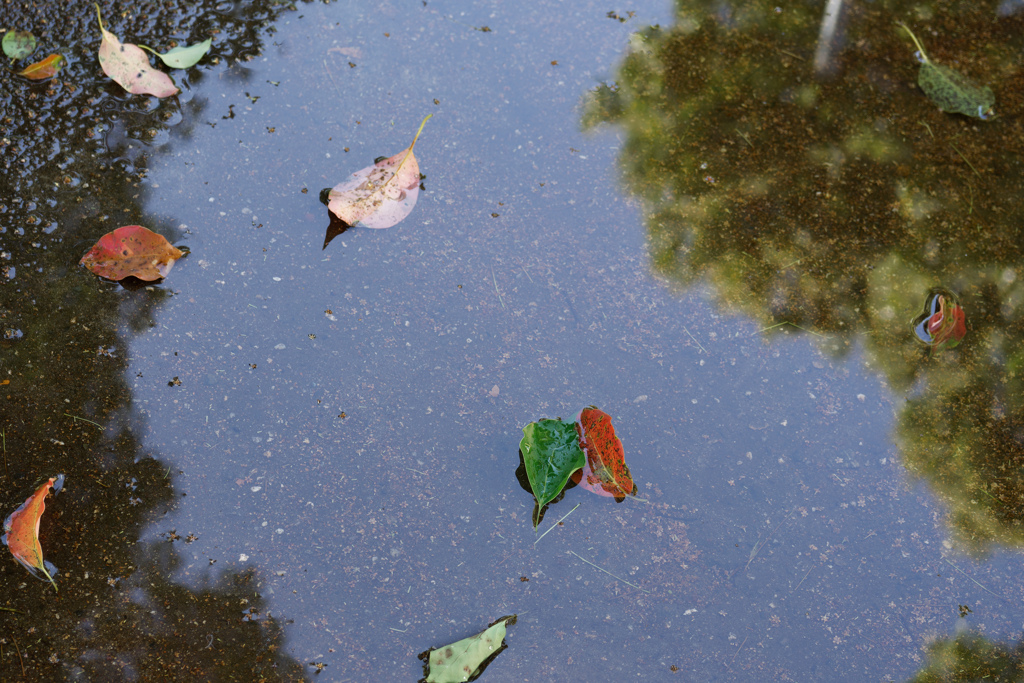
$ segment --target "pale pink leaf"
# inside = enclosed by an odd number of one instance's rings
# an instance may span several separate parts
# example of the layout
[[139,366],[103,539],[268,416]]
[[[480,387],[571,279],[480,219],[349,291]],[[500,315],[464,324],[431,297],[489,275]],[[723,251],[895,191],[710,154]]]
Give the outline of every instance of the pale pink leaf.
[[397,154],[352,174],[348,180],[330,190],[328,208],[332,213],[347,224],[379,229],[392,227],[408,216],[417,201],[420,184],[419,164],[412,152],[424,124],[432,116],[426,116],[411,145]]
[[[152,68],[145,52],[137,46],[129,43],[121,43],[115,35],[104,28],[100,17],[100,25],[102,39],[98,54],[100,64],[104,72],[127,91],[136,94],[150,94],[160,98],[175,95],[179,91],[167,74]],[[97,12],[99,17],[99,6]]]

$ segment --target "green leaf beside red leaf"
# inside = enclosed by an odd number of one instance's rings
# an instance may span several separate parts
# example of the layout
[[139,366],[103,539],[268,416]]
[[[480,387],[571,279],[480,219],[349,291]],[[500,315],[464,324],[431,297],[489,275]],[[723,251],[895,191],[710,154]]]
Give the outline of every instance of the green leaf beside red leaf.
[[586,463],[586,457],[581,449],[575,423],[571,423],[555,419],[543,419],[529,423],[523,430],[524,435],[520,443],[520,447],[529,482],[537,503],[533,517],[534,529],[539,524],[541,512],[546,504],[555,498],[562,490],[573,472],[583,467]]

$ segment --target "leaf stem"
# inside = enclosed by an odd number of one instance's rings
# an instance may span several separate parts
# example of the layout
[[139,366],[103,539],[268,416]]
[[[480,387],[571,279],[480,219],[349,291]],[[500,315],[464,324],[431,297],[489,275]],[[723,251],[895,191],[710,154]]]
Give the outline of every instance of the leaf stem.
[[82,417],[76,416],[66,413],[63,414],[70,417],[72,417],[74,421],[81,420],[92,424],[102,429],[102,425]]
[[99,6],[98,3],[93,2],[96,9],[99,23],[102,32],[105,30],[103,24]]
[[538,542],[552,530],[557,526],[563,522],[573,511],[579,507],[580,503],[577,503],[570,511],[556,522],[535,541],[534,546],[536,546]]
[[412,143],[409,148],[410,152],[411,152],[417,141],[419,136],[423,129],[427,121],[432,118],[432,114],[428,114],[422,121]]
[[584,562],[618,580],[647,594],[650,594],[650,592],[622,578],[617,576],[584,558],[572,551],[567,551],[568,553],[573,555]]
[[901,21],[897,21],[896,24],[904,29],[910,36],[921,54],[924,63],[931,63],[923,47],[909,27]]

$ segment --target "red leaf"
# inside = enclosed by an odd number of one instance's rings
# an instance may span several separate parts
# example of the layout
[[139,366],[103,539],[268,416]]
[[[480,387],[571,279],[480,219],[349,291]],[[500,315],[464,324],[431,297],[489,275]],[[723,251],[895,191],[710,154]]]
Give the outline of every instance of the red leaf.
[[32,80],[42,80],[54,76],[60,69],[64,62],[64,58],[59,54],[52,54],[45,59],[30,65],[17,74]]
[[51,487],[55,492],[61,490],[64,480],[64,475],[60,474],[49,479],[30,497],[4,521],[3,529],[5,533],[0,539],[11,551],[15,559],[37,578],[50,581],[57,591],[53,576],[58,571],[52,564],[44,560],[41,545],[38,537],[41,517],[45,509],[45,499]]
[[609,415],[593,406],[582,410],[578,420],[577,429],[580,434],[581,445],[587,457],[587,466],[571,475],[572,480],[584,488],[599,495],[612,497],[621,502],[625,497],[636,494],[636,486],[632,479],[630,471],[624,460],[624,450],[621,442],[617,437]]
[[162,236],[142,226],[131,225],[121,227],[103,236],[82,258],[80,263],[99,276],[114,280],[120,280],[130,276],[147,281],[158,280],[167,276],[176,260],[183,256],[183,252],[173,246]]

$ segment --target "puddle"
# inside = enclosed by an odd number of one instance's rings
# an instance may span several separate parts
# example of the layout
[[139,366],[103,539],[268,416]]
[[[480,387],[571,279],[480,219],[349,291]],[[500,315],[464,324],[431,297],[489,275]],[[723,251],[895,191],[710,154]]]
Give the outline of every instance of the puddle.
[[[0,510],[13,511],[42,478],[67,472],[66,491],[48,505],[41,530],[46,557],[59,567],[59,595],[12,561],[0,563],[0,667],[32,676],[122,680],[180,669],[184,676],[415,680],[423,674],[417,654],[475,634],[503,615],[519,615],[484,679],[518,681],[627,676],[721,680],[909,679],[927,660],[927,646],[964,628],[1004,643],[1021,636],[1013,479],[980,453],[1016,458],[1016,401],[988,376],[1015,386],[1016,269],[992,216],[1015,216],[1012,173],[999,194],[974,173],[1007,167],[997,122],[941,115],[914,86],[916,64],[899,31],[877,38],[880,64],[835,45],[844,74],[811,79],[821,11],[754,6],[718,18],[648,2],[625,14],[541,3],[458,10],[427,4],[172,5],[181,32],[156,35],[161,46],[221,27],[210,60],[174,77],[184,89],[177,101],[127,96],[99,77],[86,40],[58,84],[3,86],[18,123],[5,130],[5,168],[26,159],[0,203],[0,428],[4,441]],[[522,426],[538,418],[573,418],[591,404],[611,415],[641,501],[570,488],[532,531],[533,500],[516,479]],[[339,227],[319,200],[322,189],[407,146],[425,115],[433,114],[415,146],[424,185],[411,215],[389,230]],[[160,284],[130,288],[98,280],[75,264],[102,233],[138,222],[191,251]],[[958,348],[932,355],[912,336],[923,293],[940,286],[958,292],[969,330]],[[956,30],[945,43],[914,26],[936,61],[961,55],[973,77],[995,83],[1000,63]],[[126,41],[171,28],[140,10],[110,24]],[[887,32],[892,17],[859,9],[840,20],[852,34]],[[34,105],[52,123],[22,124]],[[84,35],[92,17],[66,20]],[[9,92],[32,87],[36,102]]]

